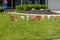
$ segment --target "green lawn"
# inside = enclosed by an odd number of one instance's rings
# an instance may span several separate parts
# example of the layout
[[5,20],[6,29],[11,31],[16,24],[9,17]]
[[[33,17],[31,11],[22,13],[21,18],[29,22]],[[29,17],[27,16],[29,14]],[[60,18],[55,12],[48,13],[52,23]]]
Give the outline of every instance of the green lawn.
[[2,13],[0,13],[0,40],[46,40],[44,39],[48,40],[46,39],[50,40],[47,38],[60,38],[60,17],[56,17],[56,18],[57,19],[48,21],[46,16],[45,19],[46,20],[41,21],[43,20],[38,21],[34,20],[36,21],[26,21],[26,19],[22,21],[20,18],[20,15],[16,15],[15,13],[14,17],[18,16],[18,22],[14,22],[16,21],[12,22],[10,20],[10,16],[14,14]]

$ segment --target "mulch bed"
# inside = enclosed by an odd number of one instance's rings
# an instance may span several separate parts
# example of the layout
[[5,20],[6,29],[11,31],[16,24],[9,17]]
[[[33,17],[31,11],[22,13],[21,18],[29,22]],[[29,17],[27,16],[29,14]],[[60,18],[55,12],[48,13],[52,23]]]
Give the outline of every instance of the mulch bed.
[[56,13],[49,10],[32,10],[28,11],[23,11],[19,13],[21,13],[32,14],[55,14],[56,16],[56,14],[60,15],[59,13]]

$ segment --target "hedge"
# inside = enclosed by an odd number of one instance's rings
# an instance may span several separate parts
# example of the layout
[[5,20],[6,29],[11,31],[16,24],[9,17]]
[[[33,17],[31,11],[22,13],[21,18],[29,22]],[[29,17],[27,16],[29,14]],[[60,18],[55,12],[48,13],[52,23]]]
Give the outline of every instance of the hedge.
[[48,9],[48,6],[47,5],[35,4],[24,4],[22,5],[17,5],[16,7],[16,11],[28,11],[32,9],[33,7],[35,10],[44,9]]
[[3,12],[3,9],[1,5],[0,8],[0,12]]
[[0,6],[0,11],[2,8],[2,6]]

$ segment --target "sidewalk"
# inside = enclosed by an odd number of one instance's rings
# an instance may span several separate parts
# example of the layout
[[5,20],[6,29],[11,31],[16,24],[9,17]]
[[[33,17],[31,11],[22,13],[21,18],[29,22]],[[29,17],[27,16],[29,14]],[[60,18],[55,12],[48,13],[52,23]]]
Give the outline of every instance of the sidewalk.
[[31,14],[27,13],[29,14],[24,13],[20,13],[14,12],[9,12],[7,13],[14,14],[25,15],[39,15],[37,16],[45,15],[45,16],[49,15],[53,15],[60,16],[60,11],[52,11],[58,14]]
[[52,12],[59,13],[60,15],[60,11],[54,11]]

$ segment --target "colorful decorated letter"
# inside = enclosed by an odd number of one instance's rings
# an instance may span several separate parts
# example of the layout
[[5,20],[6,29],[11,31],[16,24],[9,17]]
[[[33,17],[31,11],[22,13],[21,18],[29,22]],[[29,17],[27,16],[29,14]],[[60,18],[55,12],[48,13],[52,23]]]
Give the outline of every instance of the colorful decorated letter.
[[41,20],[44,20],[44,16],[43,14]]
[[50,15],[46,16],[48,17],[48,20],[50,20]]
[[35,16],[31,15],[30,18],[30,20],[35,20]]
[[10,20],[13,21],[14,21],[14,16],[10,16]]
[[55,19],[55,15],[53,15],[51,17],[53,21]]
[[20,19],[23,20],[26,18],[24,16],[20,16]]
[[37,20],[40,20],[40,16],[35,16],[36,21]]
[[15,21],[18,22],[18,17],[16,17]]
[[26,20],[29,21],[29,17],[31,16],[26,16]]

